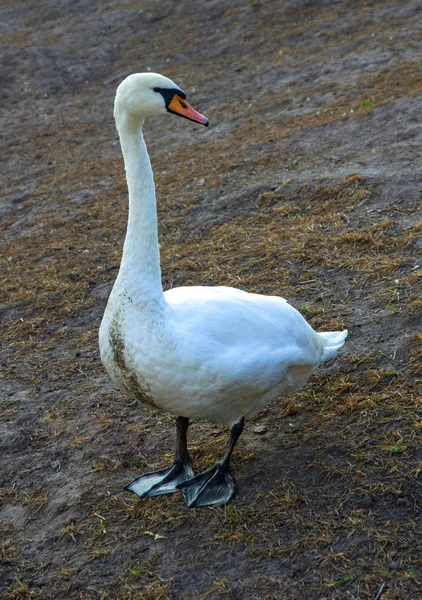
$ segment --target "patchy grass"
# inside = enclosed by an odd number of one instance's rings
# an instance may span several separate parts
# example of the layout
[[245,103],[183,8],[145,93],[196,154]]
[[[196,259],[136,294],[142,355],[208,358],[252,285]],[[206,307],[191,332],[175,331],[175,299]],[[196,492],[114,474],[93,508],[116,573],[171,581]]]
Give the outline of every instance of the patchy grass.
[[[422,81],[416,54],[421,34],[411,6],[387,1],[332,9],[254,2],[222,3],[180,12],[170,3],[144,3],[108,4],[93,13],[88,6],[24,9],[9,4],[11,22],[1,49],[13,48],[21,62],[13,73],[5,72],[4,185],[1,351],[3,474],[0,491],[0,561],[4,571],[3,598],[133,599],[190,598],[361,598],[389,600],[416,597],[421,585],[419,514],[422,496],[420,478],[422,315],[418,170],[412,156],[418,140],[413,121]],[[350,337],[336,364],[316,373],[304,391],[268,407],[259,415],[260,435],[248,427],[232,459],[240,495],[227,507],[188,511],[178,495],[141,501],[121,489],[136,473],[161,467],[173,459],[173,418],[144,408],[114,389],[98,359],[97,328],[119,264],[127,212],[123,168],[111,119],[113,89],[125,74],[148,67],[164,71],[191,92],[193,104],[211,117],[212,127],[205,133],[176,120],[148,124],[146,133],[156,177],[164,287],[195,284],[233,285],[250,291],[287,296],[317,330],[349,327]],[[191,427],[189,443],[195,470],[207,469],[224,452],[229,434],[219,426],[200,422]],[[65,19],[68,32],[57,37],[54,28]],[[51,80],[50,50],[57,63]],[[149,40],[158,40],[153,58]]]

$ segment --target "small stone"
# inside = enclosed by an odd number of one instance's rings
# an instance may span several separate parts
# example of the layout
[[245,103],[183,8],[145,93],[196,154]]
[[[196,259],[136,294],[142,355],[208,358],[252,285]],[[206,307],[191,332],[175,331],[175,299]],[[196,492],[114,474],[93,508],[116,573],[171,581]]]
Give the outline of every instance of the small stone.
[[267,427],[264,425],[258,425],[253,428],[253,432],[259,434],[263,434],[267,432]]
[[391,558],[395,558],[397,555],[397,551],[394,550],[390,552],[390,556]]
[[392,560],[390,567],[393,570],[397,569],[399,566],[397,562],[393,561]]

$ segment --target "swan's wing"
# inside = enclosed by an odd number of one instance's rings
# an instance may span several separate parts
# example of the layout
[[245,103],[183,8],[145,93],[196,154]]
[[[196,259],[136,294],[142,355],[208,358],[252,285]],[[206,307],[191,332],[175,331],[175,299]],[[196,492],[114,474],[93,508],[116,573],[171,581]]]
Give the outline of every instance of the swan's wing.
[[277,296],[267,296],[249,293],[226,287],[181,287],[165,292],[165,297],[173,312],[173,317],[187,335],[195,335],[208,340],[213,339],[229,347],[234,347],[247,345],[256,346],[260,344],[275,349],[286,346],[295,346],[304,351],[318,336],[298,311],[288,304],[285,299]]
[[321,361],[324,350],[324,340],[312,329],[299,312],[289,305],[283,298],[246,293],[232,288],[220,287],[187,287],[174,289],[165,293],[165,297],[171,309],[173,322],[185,344],[185,355],[209,371],[217,373],[220,379],[227,377],[228,381],[242,381],[246,384],[262,391],[270,389],[278,384],[290,366],[317,366]]

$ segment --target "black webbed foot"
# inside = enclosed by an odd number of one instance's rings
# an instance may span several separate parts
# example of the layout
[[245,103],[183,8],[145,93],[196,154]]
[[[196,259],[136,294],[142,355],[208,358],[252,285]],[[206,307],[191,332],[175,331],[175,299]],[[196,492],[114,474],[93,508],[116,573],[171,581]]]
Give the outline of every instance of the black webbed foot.
[[177,434],[175,460],[172,466],[153,472],[147,473],[135,479],[125,486],[125,490],[129,490],[142,498],[168,494],[178,491],[177,486],[187,480],[191,479],[194,475],[189,463],[189,456],[187,448],[187,432],[189,424],[189,419],[180,416],[176,418]]
[[142,475],[129,483],[124,489],[132,492],[142,498],[168,494],[178,491],[178,486],[187,480],[191,479],[195,475],[187,462],[175,462],[172,466]]
[[178,485],[178,488],[181,492],[189,508],[205,506],[228,504],[235,497],[237,489],[233,478],[230,474],[229,469],[230,457],[238,439],[243,431],[244,423],[244,417],[231,425],[231,438],[229,447],[223,459],[210,469]]
[[204,506],[227,504],[235,497],[237,488],[233,478],[230,474],[227,467],[219,462],[212,468],[178,485],[178,490],[180,490],[189,508],[194,508]]

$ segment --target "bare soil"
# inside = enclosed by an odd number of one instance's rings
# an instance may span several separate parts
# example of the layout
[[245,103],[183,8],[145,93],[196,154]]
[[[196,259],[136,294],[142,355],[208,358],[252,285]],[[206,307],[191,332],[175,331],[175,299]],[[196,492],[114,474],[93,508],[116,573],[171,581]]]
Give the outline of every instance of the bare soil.
[[[0,14],[1,76],[0,136],[2,151],[1,220],[2,226],[1,473],[0,598],[21,599],[331,599],[414,600],[422,598],[421,520],[421,382],[422,378],[421,127],[422,92],[420,2],[415,0],[337,2],[250,0],[196,2],[159,0],[20,2],[3,0]],[[127,74],[149,69],[168,75],[186,91],[193,106],[211,119],[209,130],[174,117],[151,119],[145,127],[158,193],[163,285],[226,284],[257,292],[284,295],[319,330],[347,327],[351,333],[336,363],[316,373],[303,392],[270,406],[246,428],[232,462],[240,493],[231,506],[189,511],[178,494],[142,501],[122,489],[139,472],[168,465],[173,453],[174,424],[171,416],[151,411],[116,390],[99,362],[97,330],[119,263],[127,216],[126,183],[112,112],[115,87]],[[229,432],[203,421],[190,427],[190,447],[196,471],[211,465],[224,451]]]

